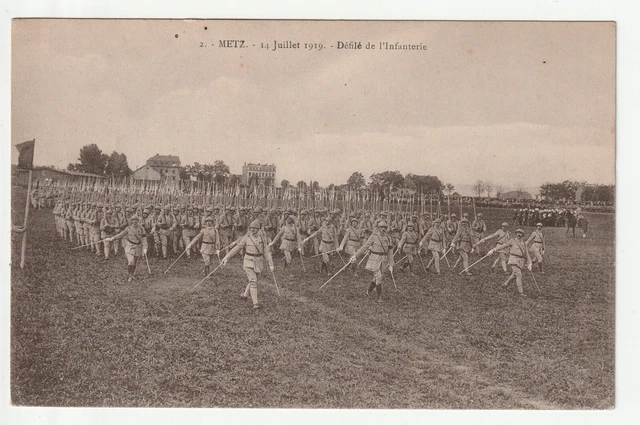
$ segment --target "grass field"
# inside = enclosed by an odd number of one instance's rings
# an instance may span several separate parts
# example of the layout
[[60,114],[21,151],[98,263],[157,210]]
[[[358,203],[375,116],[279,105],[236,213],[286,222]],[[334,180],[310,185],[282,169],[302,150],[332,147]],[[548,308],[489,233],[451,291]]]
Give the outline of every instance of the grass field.
[[[173,260],[151,259],[152,276],[140,265],[134,284],[122,284],[127,275],[123,254],[105,263],[83,250],[74,251],[56,236],[51,210],[32,212],[25,271],[19,269],[20,236],[13,236],[11,303],[11,398],[14,405],[69,406],[180,406],[341,408],[608,409],[614,406],[615,285],[614,214],[591,214],[589,238],[565,238],[564,229],[547,228],[547,275],[535,274],[542,293],[537,293],[529,273],[524,275],[526,298],[521,300],[514,288],[503,290],[504,275],[491,272],[489,258],[474,269],[474,276],[462,277],[444,267],[444,276],[426,275],[418,262],[417,278],[396,271],[399,293],[386,275],[383,304],[372,302],[363,295],[371,276],[361,268],[360,278],[344,272],[322,290],[317,290],[327,278],[319,274],[319,259],[306,260],[308,275],[303,274],[298,258],[290,278],[278,256],[276,273],[282,296],[278,297],[269,274],[262,277],[260,298],[264,309],[256,312],[238,297],[246,284],[239,257],[194,291],[190,290],[201,278],[201,260],[181,260],[167,275],[162,273]],[[483,210],[490,232],[503,220],[510,221],[511,210]],[[20,221],[24,209],[24,190],[13,189],[14,224]],[[335,272],[341,259],[332,259]]]

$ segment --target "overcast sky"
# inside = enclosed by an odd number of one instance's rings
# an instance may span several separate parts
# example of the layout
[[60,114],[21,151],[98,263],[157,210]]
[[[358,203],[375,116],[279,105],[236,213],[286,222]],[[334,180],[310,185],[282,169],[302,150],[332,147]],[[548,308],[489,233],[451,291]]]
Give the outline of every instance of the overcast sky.
[[[318,180],[321,185],[342,184],[356,170],[367,176],[385,170],[436,176],[461,187],[482,178],[512,189],[519,185],[535,187],[546,181],[581,180],[596,183],[615,183],[615,25],[611,23],[352,22],[34,20],[14,20],[12,38],[12,144],[36,138],[35,164],[64,168],[77,160],[80,147],[95,142],[105,153],[124,152],[133,170],[157,153],[178,155],[183,164],[224,160],[237,175],[244,162],[275,163],[278,181]],[[427,51],[337,50],[337,41],[421,43],[428,46]],[[323,43],[325,50],[283,49],[270,51],[257,47],[261,42],[273,45],[274,40]],[[244,39],[248,49],[218,48],[219,39]],[[13,150],[12,162],[17,163],[17,150]]]

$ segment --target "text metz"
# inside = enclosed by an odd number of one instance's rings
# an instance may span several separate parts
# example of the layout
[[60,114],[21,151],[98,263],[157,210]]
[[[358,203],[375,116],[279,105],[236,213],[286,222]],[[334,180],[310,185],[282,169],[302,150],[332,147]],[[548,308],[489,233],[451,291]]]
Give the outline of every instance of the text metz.
[[245,40],[219,40],[219,47],[228,48],[241,48],[245,47]]

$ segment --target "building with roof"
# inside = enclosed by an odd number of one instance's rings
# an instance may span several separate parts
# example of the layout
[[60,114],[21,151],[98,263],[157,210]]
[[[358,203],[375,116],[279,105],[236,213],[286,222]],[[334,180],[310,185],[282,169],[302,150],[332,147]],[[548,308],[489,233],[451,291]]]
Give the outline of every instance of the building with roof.
[[[34,167],[32,174],[32,184],[47,185],[57,182],[69,182],[80,181],[84,178],[106,179],[107,177],[100,175],[88,173],[73,171],[57,169],[50,167]],[[20,169],[12,165],[12,185],[23,186],[27,186],[29,170]]]
[[180,179],[180,168],[181,164],[178,156],[168,155],[162,155],[156,154],[156,155],[148,159],[144,165],[133,172],[133,179],[139,181],[139,180],[148,181],[156,181],[163,180],[167,182],[178,182]]
[[241,184],[248,186],[263,186],[267,187],[274,186],[276,178],[276,166],[273,164],[261,164],[245,163],[242,168],[242,173]]

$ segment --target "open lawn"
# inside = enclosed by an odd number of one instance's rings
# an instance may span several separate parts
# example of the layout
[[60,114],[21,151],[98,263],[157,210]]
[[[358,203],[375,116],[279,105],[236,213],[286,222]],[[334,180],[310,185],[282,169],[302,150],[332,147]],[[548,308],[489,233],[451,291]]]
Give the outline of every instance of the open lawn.
[[[143,262],[136,272],[141,279],[126,285],[126,259],[121,255],[106,262],[84,250],[70,251],[71,245],[57,237],[51,210],[32,211],[25,271],[19,269],[20,236],[14,234],[11,291],[11,398],[14,405],[67,406],[178,406],[345,408],[606,409],[614,407],[615,277],[614,214],[590,214],[589,238],[566,238],[562,228],[547,228],[547,275],[535,274],[541,290],[538,294],[529,271],[524,276],[524,288],[529,297],[521,299],[513,286],[503,290],[504,274],[490,271],[491,258],[481,263],[470,278],[459,276],[444,265],[444,276],[426,275],[418,261],[415,278],[396,270],[397,293],[387,273],[381,305],[366,298],[364,293],[371,277],[361,264],[359,278],[345,272],[319,291],[327,277],[319,274],[320,258],[306,260],[307,275],[303,274],[299,257],[294,260],[293,277],[282,271],[281,254],[276,259],[276,275],[282,296],[278,298],[271,276],[266,272],[260,282],[262,310],[254,312],[250,303],[238,299],[246,283],[238,256],[195,290],[191,288],[201,280],[202,260],[181,260],[167,275],[162,272],[175,260],[150,259],[152,275],[148,276]],[[511,223],[511,210],[482,210],[491,233],[505,220]],[[14,223],[19,223],[24,210],[24,190],[13,188]],[[340,258],[333,257],[333,272],[342,265]]]

